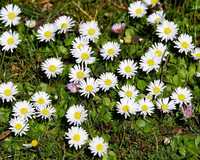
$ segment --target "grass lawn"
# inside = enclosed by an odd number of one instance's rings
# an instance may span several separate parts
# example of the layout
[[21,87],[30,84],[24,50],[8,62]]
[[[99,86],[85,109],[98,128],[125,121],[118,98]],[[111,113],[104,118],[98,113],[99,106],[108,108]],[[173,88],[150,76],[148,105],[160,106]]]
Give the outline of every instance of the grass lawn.
[[[139,63],[141,57],[153,43],[160,41],[156,33],[156,26],[149,25],[146,20],[147,16],[137,19],[131,18],[127,9],[129,5],[134,0],[1,0],[0,8],[10,3],[16,4],[22,9],[21,18],[22,23],[11,28],[19,33],[22,41],[17,48],[12,52],[8,52],[0,50],[0,82],[4,82],[13,81],[17,86],[19,92],[16,96],[17,101],[22,100],[30,100],[30,97],[37,91],[44,91],[48,93],[56,110],[56,115],[54,119],[49,121],[36,118],[29,120],[29,130],[26,135],[19,137],[9,132],[9,121],[12,116],[12,107],[15,102],[7,103],[0,102],[0,160],[14,159],[18,160],[36,160],[40,159],[51,160],[58,159],[75,160],[93,160],[98,158],[93,156],[88,148],[86,144],[78,150],[69,147],[68,143],[64,136],[70,126],[65,117],[65,113],[70,106],[74,104],[83,104],[88,111],[88,120],[81,125],[87,132],[90,138],[97,136],[102,136],[109,145],[107,156],[104,156],[104,160],[122,160],[145,159],[172,159],[176,160],[180,159],[195,160],[200,159],[200,79],[195,74],[200,71],[199,62],[194,60],[190,55],[181,54],[173,47],[172,43],[167,43],[169,54],[166,61],[161,64],[158,72],[153,71],[148,74],[139,69],[135,77],[127,80],[118,75],[117,70],[120,62],[125,59],[130,58]],[[92,20],[97,20],[101,33],[99,40],[91,45],[97,61],[93,64],[89,65],[92,77],[98,78],[101,73],[108,72],[114,72],[118,77],[118,87],[107,92],[100,91],[96,94],[88,99],[82,96],[78,93],[71,93],[65,87],[69,82],[69,76],[70,69],[76,62],[70,53],[72,42],[79,34],[79,23]],[[140,97],[144,97],[148,93],[146,89],[150,82],[159,79],[165,83],[166,87],[160,97],[169,97],[174,90],[178,87],[188,87],[192,93],[193,116],[189,118],[185,118],[180,107],[169,113],[165,114],[156,109],[154,113],[150,116],[143,117],[138,114],[131,116],[126,119],[121,115],[116,112],[116,106],[119,99],[118,93],[122,85],[127,83],[132,84],[140,91]],[[187,33],[193,37],[193,42],[195,46],[200,46],[200,0],[161,0],[161,5],[148,9],[148,14],[153,12],[159,8],[163,8],[167,19],[176,23],[179,29],[178,33]],[[37,31],[40,26],[46,23],[52,23],[55,19],[62,15],[67,15],[72,17],[77,22],[72,31],[66,34],[57,34],[55,40],[47,43],[41,43],[37,38]],[[60,57],[65,65],[62,74],[49,80],[41,69],[41,63],[51,57]],[[120,55],[112,61],[104,61],[99,54],[102,44],[110,41],[115,41],[120,43],[121,51]],[[126,24],[125,31],[120,34],[115,34],[111,32],[112,24],[123,22]],[[28,28],[24,25],[25,19],[33,19],[37,22],[35,28]],[[37,147],[27,148],[22,145],[30,143],[35,138],[39,143]],[[10,29],[0,22],[0,34]]]

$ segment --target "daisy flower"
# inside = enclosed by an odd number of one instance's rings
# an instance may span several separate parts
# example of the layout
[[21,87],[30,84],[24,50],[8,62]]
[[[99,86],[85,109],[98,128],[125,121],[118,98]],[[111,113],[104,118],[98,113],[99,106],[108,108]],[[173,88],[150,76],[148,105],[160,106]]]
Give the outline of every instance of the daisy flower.
[[136,75],[137,70],[138,66],[137,68],[136,62],[135,64],[134,61],[130,59],[125,59],[127,60],[122,60],[124,61],[120,62],[118,70],[118,73],[127,79],[131,78]]
[[43,70],[49,79],[52,77],[55,77],[60,74],[62,73],[63,69],[63,63],[60,58],[49,58],[45,60],[41,65],[42,72]]
[[139,18],[144,16],[146,13],[147,8],[145,4],[144,3],[140,1],[136,1],[136,2],[131,3],[129,7],[128,8],[129,13],[131,17],[135,18]]
[[149,73],[150,71],[155,70],[157,71],[159,67],[159,65],[161,61],[161,59],[156,57],[155,55],[154,57],[154,54],[150,52],[148,52],[148,53],[141,57],[140,64],[140,68],[145,72]]
[[159,100],[156,102],[158,109],[162,110],[163,113],[169,113],[172,109],[173,111],[176,107],[174,101],[169,99],[170,98],[165,98],[161,99],[157,99]]
[[181,34],[178,38],[177,42],[176,40],[175,43],[175,48],[178,48],[180,53],[184,53],[187,54],[187,53],[192,51],[194,49],[194,45],[192,43],[192,37],[186,34]]
[[165,87],[163,82],[159,80],[155,80],[154,82],[150,82],[149,87],[148,85],[147,91],[151,92],[150,93],[150,95],[154,95],[157,96],[161,94],[166,86]]
[[165,21],[165,13],[164,15],[163,11],[156,11],[156,12],[149,15],[147,19],[148,23],[153,24],[158,24],[162,22],[164,19]]
[[87,67],[83,67],[83,65],[77,65],[73,66],[70,70],[69,76],[70,80],[70,82],[78,83],[79,82],[83,80],[88,77],[89,77],[90,69]]
[[129,114],[136,114],[136,113],[138,110],[138,104],[134,103],[133,100],[124,98],[119,100],[121,101],[119,102],[117,102],[117,113],[122,114],[120,115],[124,115],[125,119],[131,115]]
[[174,103],[182,105],[184,102],[184,104],[191,103],[192,95],[191,91],[189,89],[185,88],[177,87],[179,88],[176,88],[174,92],[173,91],[171,98],[176,102]]
[[34,20],[27,20],[26,19],[25,24],[28,28],[34,28],[36,25],[36,21]]
[[91,152],[94,156],[99,155],[97,156],[101,157],[106,154],[107,154],[108,144],[109,143],[106,143],[102,137],[99,137],[97,136],[95,137],[90,141],[89,146],[88,148],[92,151]]
[[37,112],[36,111],[37,117],[39,117],[46,120],[46,119],[50,119],[55,116],[56,111],[55,108],[50,105],[49,106],[45,106],[39,107],[36,108]]
[[137,96],[139,92],[135,87],[136,86],[130,85],[125,85],[123,86],[122,87],[120,91],[119,90],[119,95],[121,98],[125,98],[134,100]]
[[144,0],[144,1],[147,5],[151,5],[154,6],[159,3],[159,0]]
[[81,35],[86,37],[87,38],[92,41],[94,41],[98,39],[101,33],[100,34],[100,30],[96,21],[89,21],[91,22],[81,23],[79,27],[79,31]]
[[139,108],[138,109],[141,115],[143,115],[145,117],[147,115],[151,115],[153,113],[154,107],[153,103],[148,99],[146,98],[142,98],[144,99],[139,100]]
[[68,110],[65,116],[67,119],[67,120],[70,124],[70,125],[74,124],[72,125],[80,125],[86,120],[88,115],[87,112],[87,111],[84,106],[80,105],[72,105]]
[[90,95],[91,95],[95,96],[95,93],[99,90],[99,86],[97,82],[94,78],[86,78],[86,80],[81,81],[79,86],[80,90],[79,91],[81,94],[82,95],[86,96],[88,99]]
[[58,33],[65,33],[71,29],[75,24],[75,22],[71,17],[67,16],[61,16],[55,20],[55,23],[57,27],[58,31]]
[[70,146],[71,147],[75,147],[76,150],[80,148],[86,143],[88,139],[88,135],[86,131],[80,127],[71,127],[65,135],[66,140],[67,139]]
[[18,16],[21,12],[20,8],[16,5],[12,4],[9,4],[7,5],[0,10],[0,20],[6,25],[4,26],[9,26],[13,25],[14,26],[18,24],[19,24],[20,18],[19,16]]
[[86,37],[82,36],[78,37],[76,37],[72,43],[72,45],[73,49],[71,49],[71,53],[72,55],[76,55],[76,52],[85,47],[85,46],[89,47],[88,44],[89,46],[89,41]]
[[149,48],[148,52],[153,53],[154,57],[155,55],[156,57],[161,59],[167,56],[167,53],[166,55],[167,52],[166,53],[167,48],[163,43],[156,43],[152,45],[153,46]]
[[200,58],[200,48],[195,48],[192,52],[192,56],[195,60],[199,60]]
[[110,60],[108,59],[112,60],[119,55],[121,50],[120,47],[119,43],[115,42],[109,42],[105,43],[102,47],[100,51],[101,53],[100,55],[102,56],[104,60]]
[[32,104],[27,101],[18,101],[20,102],[16,102],[13,108],[13,114],[15,117],[19,117],[25,119],[32,118],[33,113],[34,115],[34,110],[32,106]]
[[117,84],[118,81],[116,76],[112,73],[111,72],[108,72],[101,74],[99,79],[97,81],[99,85],[99,89],[100,87],[103,91],[107,91],[111,88],[114,88]]
[[18,135],[20,136],[25,135],[29,128],[29,126],[26,120],[18,117],[14,117],[16,118],[12,118],[9,123],[10,123],[10,127],[9,129],[16,135],[14,136]]
[[14,82],[6,82],[8,83],[4,83],[0,84],[0,97],[4,103],[4,101],[9,102],[11,102],[16,99],[15,98],[14,96],[18,93],[17,88],[17,86],[12,83]]
[[7,31],[3,33],[0,37],[0,44],[3,48],[2,47],[3,52],[5,49],[5,51],[9,51],[9,49],[12,53],[13,51],[13,49],[17,48],[18,44],[22,41],[19,39],[19,34],[16,32],[9,30],[11,31]]
[[172,39],[176,38],[177,32],[178,32],[177,25],[173,22],[169,22],[171,21],[164,20],[162,23],[157,26],[157,34],[162,40],[163,41],[167,42],[169,40],[174,40]]
[[48,42],[52,40],[54,41],[55,37],[55,33],[57,29],[55,25],[56,24],[51,24],[47,23],[49,24],[44,24],[44,25],[39,27],[38,34],[37,36],[40,41],[43,42]]
[[94,52],[90,49],[92,48],[88,46],[84,46],[83,48],[79,50],[73,55],[76,59],[76,62],[79,63],[91,64],[95,62],[95,57],[91,57],[91,56]]
[[32,97],[32,99],[34,106],[39,108],[47,106],[51,103],[51,100],[48,98],[50,98],[48,94],[46,92],[40,91],[38,92],[36,92]]

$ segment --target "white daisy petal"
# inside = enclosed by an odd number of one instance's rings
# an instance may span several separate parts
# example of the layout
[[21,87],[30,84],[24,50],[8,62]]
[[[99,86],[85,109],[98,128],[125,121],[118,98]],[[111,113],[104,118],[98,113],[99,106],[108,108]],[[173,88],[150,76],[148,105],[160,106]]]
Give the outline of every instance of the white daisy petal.
[[52,77],[55,77],[60,74],[62,73],[63,69],[63,62],[59,59],[61,58],[49,58],[43,62],[41,66],[42,70],[42,72],[43,70],[49,79]]
[[171,40],[175,39],[178,32],[177,25],[173,22],[169,22],[171,21],[164,20],[162,23],[157,26],[157,34],[162,40],[163,41],[168,42],[166,41]]
[[140,1],[136,1],[136,2],[131,3],[129,7],[128,8],[130,16],[134,18],[138,18],[143,17],[146,13],[147,8],[145,4],[144,3]]
[[86,143],[88,139],[88,135],[86,131],[80,127],[71,127],[65,135],[66,140],[67,139],[70,146],[71,147],[75,147],[76,150],[80,148]]
[[178,48],[180,53],[185,53],[187,56],[187,53],[192,51],[194,49],[194,45],[192,43],[192,37],[186,34],[181,34],[178,38],[178,40],[174,42],[175,44],[175,48]]
[[9,123],[10,123],[10,128],[9,128],[13,133],[14,131],[15,136],[17,135],[21,136],[27,134],[25,133],[29,130],[29,126],[26,120],[18,117],[14,117],[16,118],[12,118]]
[[7,5],[0,10],[0,20],[6,25],[4,26],[9,26],[13,25],[14,26],[18,24],[19,24],[20,19],[19,15],[21,12],[20,8],[16,5],[12,4],[9,4]]
[[4,83],[0,84],[0,97],[4,103],[5,101],[7,102],[11,102],[16,99],[15,98],[14,96],[18,93],[17,88],[17,86],[12,83],[14,82],[6,82],[8,83]]
[[120,54],[121,48],[120,50],[120,45],[116,42],[109,42],[105,43],[102,47],[100,51],[101,53],[100,55],[102,56],[104,60],[112,60]]
[[13,49],[17,48],[18,44],[22,41],[19,39],[19,34],[17,32],[13,31],[9,30],[11,31],[7,31],[3,33],[0,37],[0,44],[3,48],[1,49],[7,51],[11,50],[9,51],[13,52]]
[[66,33],[67,31],[71,31],[70,30],[75,24],[75,22],[71,17],[67,16],[61,16],[55,20],[55,23],[57,27],[58,31],[58,33]]
[[87,38],[92,41],[94,41],[98,39],[101,33],[100,34],[100,30],[96,21],[89,21],[91,22],[81,23],[79,27],[79,31],[81,35],[86,37]]
[[125,59],[127,60],[122,60],[124,61],[120,62],[118,70],[118,73],[127,79],[134,77],[137,71],[137,67],[138,68],[136,64],[133,60],[129,59]]
[[85,107],[81,105],[72,105],[67,111],[66,115],[65,115],[69,123],[75,125],[80,125],[87,119],[88,113],[87,115],[87,110],[85,110]]
[[90,141],[89,146],[89,150],[90,148],[91,152],[94,156],[99,155],[97,156],[101,157],[107,153],[108,146],[108,142],[107,144],[102,137],[98,137],[98,136],[94,138]]
[[117,78],[113,73],[109,72],[108,72],[101,74],[99,79],[97,79],[97,83],[99,84],[99,89],[100,87],[103,91],[107,91],[111,88],[114,88],[117,84],[118,80],[117,82]]

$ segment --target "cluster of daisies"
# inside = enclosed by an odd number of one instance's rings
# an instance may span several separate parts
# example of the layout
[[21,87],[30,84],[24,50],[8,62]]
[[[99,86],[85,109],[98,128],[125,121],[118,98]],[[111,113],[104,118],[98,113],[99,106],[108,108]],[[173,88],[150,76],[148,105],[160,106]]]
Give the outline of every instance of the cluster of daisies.
[[[5,51],[9,51],[13,52],[13,50],[17,48],[17,47],[21,41],[19,34],[15,31],[12,31],[11,28],[13,26],[19,25],[21,18],[20,16],[21,10],[17,5],[12,4],[8,4],[0,10],[0,20],[4,23],[6,27],[10,27],[10,29],[9,30],[4,32],[0,37],[0,45],[2,46],[2,50]],[[67,16],[61,16],[56,19],[54,23],[51,23],[45,24],[42,26],[40,26],[37,32],[37,38],[38,38],[40,42],[47,42],[52,41],[55,39],[55,35],[56,33],[60,34],[65,33],[71,29],[74,25],[74,22],[72,18]],[[35,27],[36,23],[36,21],[32,20],[26,20],[25,25],[30,28],[31,28]]]
[[102,137],[97,136],[93,138],[90,141],[88,139],[88,133],[82,128],[80,126],[83,122],[87,120],[87,116],[88,116],[87,112],[88,112],[83,105],[72,105],[67,111],[66,115],[65,115],[70,125],[74,125],[72,127],[68,129],[68,132],[66,132],[65,137],[67,139],[70,146],[70,147],[74,147],[76,150],[80,148],[85,144],[89,141],[89,150],[90,149],[92,154],[101,157],[107,153],[108,143],[106,143]]
[[[130,79],[135,77],[139,69],[147,73],[159,70],[161,62],[165,61],[168,54],[167,45],[168,41],[173,41],[174,47],[181,53],[190,54],[196,59],[200,59],[200,48],[195,48],[192,42],[192,37],[187,34],[180,34],[178,37],[178,30],[177,26],[174,22],[166,20],[162,10],[151,14],[147,18],[148,23],[156,26],[156,35],[160,38],[160,42],[154,43],[141,58],[139,64],[130,58],[122,60],[118,66],[117,73],[107,72],[103,73],[96,78],[91,76],[90,66],[96,61],[95,53],[92,47],[97,41],[101,34],[100,29],[96,21],[81,22],[79,26],[79,36],[73,40],[70,52],[76,63],[70,68],[69,75],[70,83],[77,87],[77,89],[81,96],[88,98],[95,95],[99,91],[107,92],[114,89],[117,90],[118,86],[118,79],[117,75],[125,79]],[[115,107],[118,113],[126,118],[132,115],[139,114],[144,116],[151,115],[157,109],[161,110],[163,113],[167,113],[184,104],[191,104],[192,94],[188,88],[180,87],[176,88],[169,97],[160,98],[166,87],[166,85],[160,80],[155,80],[148,85],[146,89],[147,95],[142,98],[140,93],[133,84],[126,84],[120,87],[118,94],[120,98]],[[50,97],[46,92],[40,91],[33,94],[29,101],[26,100],[18,101],[13,104],[12,117],[10,121],[10,127],[11,131],[20,136],[26,133],[29,129],[28,121],[33,118],[37,117],[45,120],[49,120],[54,117],[56,111],[51,102]],[[89,140],[89,135],[80,125],[87,120],[88,112],[82,104],[70,106],[66,114],[66,118],[71,126],[66,133],[65,137],[71,147],[73,147],[77,150],[87,143],[89,143],[89,148],[94,155],[102,156],[107,153],[108,143],[101,137],[97,136]],[[71,17],[65,16],[61,16],[56,19],[54,23],[48,23],[40,26],[37,32],[37,38],[42,42],[54,41],[56,34],[64,34],[70,31],[76,23]],[[0,10],[0,20],[8,27],[14,26],[20,23],[20,16],[21,11],[19,7],[13,4],[9,4]],[[56,77],[62,73],[64,68],[64,64],[61,59],[52,57],[45,60],[41,65],[41,70],[44,72],[48,79]],[[101,45],[99,56],[105,61],[114,61],[120,55],[121,51],[120,44],[115,41],[109,41]],[[129,13],[132,18],[141,18],[147,14],[148,6],[153,7],[160,2],[157,0],[145,0],[131,3],[128,9]],[[19,34],[11,30],[3,33],[0,37],[0,44],[3,50],[13,52],[20,42]],[[9,102],[16,101],[15,96],[18,93],[16,85],[10,82],[0,84],[0,97],[3,102]],[[32,28],[35,26],[36,21],[28,20],[25,26]]]
[[10,129],[15,135],[19,135],[20,136],[25,134],[29,130],[29,126],[28,121],[33,118],[40,118],[44,120],[46,120],[50,119],[54,116],[56,111],[54,107],[52,107],[50,97],[46,92],[40,91],[33,94],[30,101],[24,100],[16,101],[15,97],[18,92],[17,87],[13,82],[6,82],[8,83],[4,83],[0,84],[0,97],[2,100],[2,102],[7,102],[7,103],[15,101],[15,102],[12,106],[12,116],[10,122]]
[[[170,40],[173,44],[175,49],[177,49],[180,54],[184,53],[186,55],[190,53],[192,57],[196,60],[200,60],[200,48],[198,47],[195,48],[194,44],[192,42],[192,36],[189,35],[185,33],[178,35],[178,28],[176,24],[172,21],[169,21],[165,19],[165,15],[162,10],[160,10],[148,15],[147,20],[148,23],[155,26],[156,28],[156,32],[157,36],[161,39],[162,42],[165,42],[166,45]],[[165,45],[160,43],[156,43],[150,49],[141,59],[141,67],[144,71],[148,72],[153,69],[152,68],[156,70],[159,66],[160,62],[160,57],[165,58],[168,52],[166,51],[166,47]],[[129,11],[130,16],[135,19],[136,18],[140,18],[146,15],[147,14],[148,6],[149,6],[153,7],[159,3],[159,1],[157,0],[145,0],[143,1],[138,1],[131,3],[128,9]],[[148,61],[151,57],[152,61]],[[147,67],[144,66],[146,65]]]

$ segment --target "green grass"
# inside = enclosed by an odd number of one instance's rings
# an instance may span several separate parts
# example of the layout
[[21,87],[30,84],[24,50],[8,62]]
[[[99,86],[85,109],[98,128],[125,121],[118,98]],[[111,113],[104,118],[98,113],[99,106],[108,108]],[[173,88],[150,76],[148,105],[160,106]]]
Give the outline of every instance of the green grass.
[[[138,115],[130,117],[126,120],[116,113],[115,106],[118,99],[118,90],[112,90],[107,94],[99,92],[96,96],[87,100],[77,94],[72,94],[65,90],[65,86],[69,81],[68,75],[70,67],[75,63],[69,52],[71,47],[71,43],[78,34],[78,25],[74,28],[74,32],[69,33],[66,37],[60,36],[56,36],[56,41],[41,45],[36,38],[36,29],[27,29],[23,23],[13,28],[19,32],[22,38],[22,42],[14,53],[0,51],[0,77],[1,81],[12,81],[16,83],[20,91],[17,97],[18,100],[29,100],[33,93],[40,90],[48,92],[57,111],[55,120],[51,121],[40,121],[35,119],[30,121],[30,130],[25,137],[16,137],[12,134],[0,142],[0,159],[50,159],[85,160],[96,159],[90,153],[86,146],[77,151],[69,147],[64,138],[64,134],[69,127],[64,115],[67,109],[70,105],[82,103],[89,111],[89,119],[81,126],[89,133],[90,138],[97,135],[102,136],[109,142],[108,160],[155,159],[200,159],[200,113],[200,80],[195,77],[195,73],[200,71],[199,62],[194,61],[190,56],[185,56],[177,55],[175,50],[169,45],[172,54],[168,57],[168,61],[158,73],[153,72],[147,75],[143,72],[139,72],[136,78],[128,80],[129,83],[133,84],[139,89],[141,93],[146,94],[145,87],[153,80],[160,78],[166,83],[167,87],[162,96],[169,96],[174,89],[179,86],[187,86],[192,90],[194,113],[192,118],[188,119],[184,119],[180,109],[170,114],[161,114],[157,111],[152,116],[145,119]],[[27,17],[38,20],[38,26],[44,23],[51,22],[57,17],[63,14],[71,16],[78,22],[94,19],[98,21],[102,34],[97,44],[93,47],[98,61],[90,67],[94,77],[98,77],[102,73],[106,71],[116,72],[119,62],[123,59],[130,57],[138,60],[153,43],[159,41],[155,34],[155,28],[148,27],[145,18],[136,21],[129,17],[127,12],[122,8],[126,8],[131,1],[125,0],[52,0],[53,7],[51,11],[46,11],[42,12],[42,7],[39,0],[13,0],[14,3],[19,5],[22,9],[23,20]],[[200,45],[200,0],[164,0],[162,3],[168,19],[174,21],[179,27],[179,33],[188,33],[193,36],[195,45]],[[132,37],[139,36],[144,39],[142,42],[126,43],[122,44],[122,53],[114,62],[103,62],[98,54],[99,49],[103,43],[109,40],[127,39],[127,35]],[[66,66],[62,75],[57,78],[48,81],[44,74],[40,71],[40,65],[45,59],[50,57],[61,57]],[[8,122],[11,116],[12,104],[4,104],[0,102],[0,133],[8,129]],[[127,24],[125,34],[118,36],[111,34],[111,26],[114,23],[123,21]],[[24,148],[21,144],[30,143],[32,139],[36,139],[40,142],[38,148],[28,149]],[[1,7],[12,1],[7,0],[1,1],[0,6]],[[0,33],[7,30],[1,23],[0,28]],[[163,144],[165,138],[170,138],[170,144]],[[127,81],[120,79],[119,87]]]

